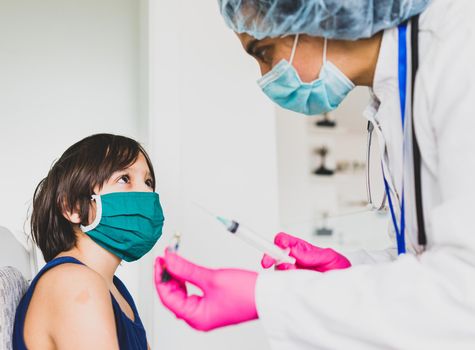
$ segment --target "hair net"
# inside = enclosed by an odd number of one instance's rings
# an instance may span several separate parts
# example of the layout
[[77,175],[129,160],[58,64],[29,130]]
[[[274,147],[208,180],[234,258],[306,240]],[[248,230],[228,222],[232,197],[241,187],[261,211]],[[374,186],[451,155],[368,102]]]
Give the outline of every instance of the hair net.
[[361,38],[370,37],[381,30],[396,26],[405,20],[423,11],[431,0],[218,0],[221,12],[228,26],[236,32],[241,33],[246,33],[258,39],[266,37],[277,37],[292,34],[304,34],[328,38],[354,40]]

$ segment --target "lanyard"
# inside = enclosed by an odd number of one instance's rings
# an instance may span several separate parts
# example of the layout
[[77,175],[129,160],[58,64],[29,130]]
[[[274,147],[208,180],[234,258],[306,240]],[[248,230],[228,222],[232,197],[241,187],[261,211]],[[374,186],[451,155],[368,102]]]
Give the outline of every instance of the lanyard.
[[[400,105],[402,126],[403,136],[404,134],[406,103],[407,77],[407,21],[398,26],[398,73],[399,89]],[[404,175],[403,175],[400,211],[400,223],[398,224],[394,206],[388,181],[387,181],[383,172],[385,189],[387,194],[392,221],[396,232],[398,255],[406,253],[405,238],[405,211],[404,188]],[[404,141],[403,143],[403,169],[404,167]]]

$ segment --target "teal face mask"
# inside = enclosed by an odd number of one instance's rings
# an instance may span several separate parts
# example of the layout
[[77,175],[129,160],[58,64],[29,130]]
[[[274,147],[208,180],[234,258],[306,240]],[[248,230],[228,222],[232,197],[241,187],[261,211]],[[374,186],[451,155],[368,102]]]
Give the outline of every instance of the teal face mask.
[[266,95],[272,100],[283,108],[307,115],[313,115],[322,114],[333,110],[338,107],[343,100],[347,95],[355,86],[337,67],[330,62],[326,60],[326,56],[327,38],[324,42],[323,59],[323,64],[319,76],[319,78],[310,83],[306,83],[302,82],[296,69],[291,65],[295,54],[299,35],[296,35],[290,59],[290,61],[283,60],[276,65],[273,69],[258,80],[258,84]]
[[80,225],[81,230],[102,247],[122,259],[129,262],[137,260],[151,250],[161,236],[164,219],[163,213],[158,194],[153,192],[116,192],[103,195],[93,195],[92,199],[96,201],[96,217],[93,223],[87,226]]

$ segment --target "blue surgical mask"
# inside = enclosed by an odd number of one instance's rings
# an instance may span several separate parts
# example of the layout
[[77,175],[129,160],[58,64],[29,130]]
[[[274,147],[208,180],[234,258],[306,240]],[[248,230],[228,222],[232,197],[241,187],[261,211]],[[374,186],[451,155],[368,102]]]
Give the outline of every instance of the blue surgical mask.
[[324,42],[323,57],[323,64],[318,78],[310,83],[306,83],[302,82],[296,70],[292,64],[296,49],[299,35],[296,35],[290,59],[290,61],[283,60],[273,67],[273,69],[258,80],[258,84],[266,95],[273,101],[282,107],[289,110],[307,115],[316,115],[325,113],[333,110],[338,107],[343,100],[347,95],[355,86],[347,76],[343,73],[333,64],[326,59],[327,38]]

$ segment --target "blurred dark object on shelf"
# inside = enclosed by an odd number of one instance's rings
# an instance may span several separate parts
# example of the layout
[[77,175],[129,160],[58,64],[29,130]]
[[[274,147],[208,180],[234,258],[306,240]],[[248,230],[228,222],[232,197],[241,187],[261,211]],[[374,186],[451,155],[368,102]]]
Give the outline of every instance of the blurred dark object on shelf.
[[326,157],[329,152],[329,150],[327,146],[324,145],[320,147],[316,149],[315,148],[315,153],[319,155],[321,159],[321,163],[319,167],[314,171],[314,174],[324,176],[330,176],[334,174],[334,170],[328,169],[325,164],[326,160]]
[[336,127],[336,121],[332,120],[329,113],[324,113],[323,115],[323,119],[319,120],[315,123],[317,127],[332,128]]
[[318,236],[331,236],[333,233],[333,229],[329,228],[327,224],[328,216],[329,218],[329,213],[327,212],[323,212],[322,215],[322,221],[321,226],[316,228],[314,232],[315,235]]

